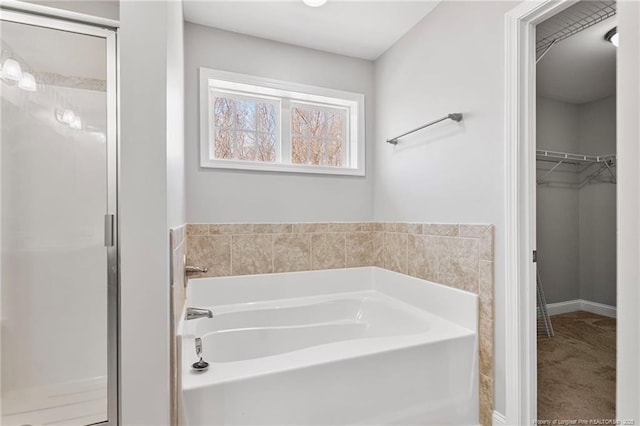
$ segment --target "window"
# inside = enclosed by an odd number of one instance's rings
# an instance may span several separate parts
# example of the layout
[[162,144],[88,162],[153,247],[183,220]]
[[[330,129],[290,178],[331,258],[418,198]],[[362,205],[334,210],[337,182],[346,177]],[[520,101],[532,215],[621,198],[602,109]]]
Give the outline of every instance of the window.
[[205,167],[274,171],[352,175],[364,176],[364,95],[201,68],[200,75],[201,165]]
[[228,93],[212,91],[210,93],[210,101],[213,107],[213,130],[211,137],[213,144],[213,158],[227,160],[231,159],[248,161],[275,162],[277,158],[276,153],[276,146],[279,124],[277,117],[279,110],[279,103],[268,99],[254,98]]
[[318,107],[301,104],[293,104],[291,108],[291,131],[292,149],[291,162],[297,164],[307,164],[340,167],[347,162],[345,156],[348,150],[343,150],[343,144],[346,134],[347,115],[344,109]]

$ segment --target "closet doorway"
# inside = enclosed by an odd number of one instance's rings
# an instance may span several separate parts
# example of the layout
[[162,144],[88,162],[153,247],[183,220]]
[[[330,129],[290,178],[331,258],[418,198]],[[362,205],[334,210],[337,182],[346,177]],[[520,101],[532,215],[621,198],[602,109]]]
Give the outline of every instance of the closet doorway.
[[583,0],[536,25],[537,62],[536,67],[536,172],[537,320],[537,417],[542,424],[605,424],[583,422],[606,421],[616,418],[616,90],[617,19],[615,2]]

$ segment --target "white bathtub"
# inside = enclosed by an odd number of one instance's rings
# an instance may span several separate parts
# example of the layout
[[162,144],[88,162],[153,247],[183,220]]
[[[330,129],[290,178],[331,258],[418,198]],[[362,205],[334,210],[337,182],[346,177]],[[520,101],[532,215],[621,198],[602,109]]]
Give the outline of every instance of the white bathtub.
[[[378,268],[368,267],[334,270],[189,280],[186,306],[212,309],[215,317],[180,322],[179,333],[181,339],[182,373],[181,421],[185,425],[267,425],[416,424],[478,424],[478,370],[477,330],[478,302],[476,295]],[[190,366],[195,360],[194,337],[202,338],[204,359],[211,364],[207,372],[194,372]]]

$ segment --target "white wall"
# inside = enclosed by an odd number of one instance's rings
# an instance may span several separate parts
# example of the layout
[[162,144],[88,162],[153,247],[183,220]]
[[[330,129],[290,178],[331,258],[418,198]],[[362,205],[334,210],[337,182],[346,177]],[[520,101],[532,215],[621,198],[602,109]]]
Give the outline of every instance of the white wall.
[[[596,180],[579,189],[567,187],[564,183],[578,183],[596,168],[591,168],[579,175],[576,166],[561,166],[551,175],[545,179],[550,185],[537,185],[537,236],[538,264],[548,304],[579,299],[616,306],[616,185]],[[615,95],[610,97],[580,105],[539,97],[537,101],[537,148],[592,155],[615,154],[616,126]],[[538,161],[538,174],[540,179],[553,164]],[[602,178],[608,178],[609,174],[605,172]]]
[[121,164],[120,221],[121,251],[121,353],[120,376],[122,425],[169,425],[169,238],[168,227],[183,222],[182,188],[180,183],[182,166],[179,152],[181,143],[181,103],[180,58],[181,52],[180,5],[163,2],[123,2],[120,9],[121,25],[119,33],[120,46]]
[[617,267],[618,284],[617,305],[617,370],[616,413],[618,419],[633,419],[637,422],[640,417],[640,337],[640,290],[640,280],[640,220],[640,148],[638,142],[640,138],[640,2],[622,1],[618,3],[618,28],[622,44],[618,47],[617,87],[617,143],[618,165],[618,200],[617,219],[618,233],[617,250],[618,254]]
[[[553,303],[580,299],[580,273],[579,194],[579,190],[562,185],[566,183],[577,183],[578,179],[575,166],[560,167],[545,180],[553,183],[549,185],[537,185],[537,245],[538,259],[537,266],[542,280],[546,298],[548,303]],[[537,148],[568,152],[579,152],[578,109],[577,105],[538,96],[537,101]],[[555,163],[538,162],[537,178],[542,178]]]
[[[580,265],[580,298],[587,300],[612,306],[616,306],[616,185],[595,181],[579,189]],[[612,96],[601,100],[579,105],[579,119],[578,117],[580,153],[591,155],[616,154],[616,97]],[[608,173],[604,172],[603,177],[609,177]]]
[[[504,224],[505,218],[504,123],[503,106],[504,14],[516,4],[511,2],[443,2],[376,62],[376,118],[374,212],[375,219],[459,223],[490,223],[496,225],[495,409],[505,413],[504,340]],[[451,112],[464,112],[466,117],[460,125],[450,121],[445,122],[405,139],[396,147],[383,143],[385,139]]]
[[[368,220],[372,218],[373,146],[373,66],[371,62],[280,43],[187,23],[185,29],[186,129],[186,152],[187,220],[191,223],[215,222],[352,221]],[[366,134],[367,176],[363,177],[239,171],[204,168],[199,168],[198,93],[198,67],[205,67],[361,93],[365,94],[367,123]]]
[[184,124],[185,107],[184,102],[184,32],[183,9],[181,1],[172,1],[167,3],[167,93],[167,192],[168,196],[167,201],[168,226],[171,228],[183,225],[186,221],[185,161]]

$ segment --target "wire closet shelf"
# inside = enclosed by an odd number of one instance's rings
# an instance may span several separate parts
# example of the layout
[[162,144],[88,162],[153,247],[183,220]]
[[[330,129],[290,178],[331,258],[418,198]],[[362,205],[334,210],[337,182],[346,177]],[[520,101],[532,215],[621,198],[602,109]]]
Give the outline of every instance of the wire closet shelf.
[[536,29],[536,44],[537,58],[540,59],[554,44],[574,35],[617,14],[616,2],[611,0],[600,1],[596,0],[578,2],[565,10],[541,23]]
[[554,337],[554,332],[550,316],[548,312],[546,298],[545,296],[539,271],[537,271],[536,290],[536,308],[537,337],[540,338],[544,337],[549,338]]
[[[568,172],[573,172],[579,174],[581,178],[578,183],[563,183],[566,185],[578,188],[595,181],[616,184],[616,175],[615,171],[616,163],[616,154],[598,155],[587,155],[574,153],[545,150],[536,150],[536,158],[538,162],[544,162],[553,164],[549,169],[541,169],[546,172],[543,176],[537,179],[537,184],[549,184],[554,183],[547,178],[559,171]],[[569,170],[559,168],[564,165],[577,166]],[[603,180],[602,175],[609,177]]]

